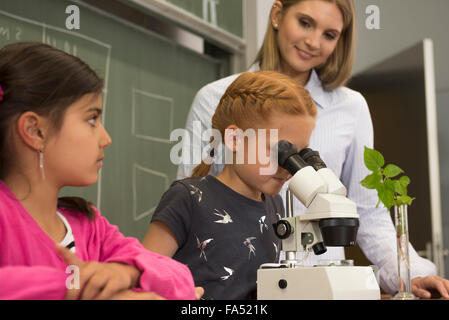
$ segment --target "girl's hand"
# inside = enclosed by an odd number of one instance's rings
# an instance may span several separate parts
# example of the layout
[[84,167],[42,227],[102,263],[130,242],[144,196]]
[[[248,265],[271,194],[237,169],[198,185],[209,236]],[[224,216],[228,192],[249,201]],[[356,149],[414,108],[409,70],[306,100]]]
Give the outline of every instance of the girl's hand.
[[110,298],[113,300],[165,300],[164,298],[153,292],[138,292],[128,289],[127,290],[123,290],[115,294]]
[[196,300],[200,300],[201,298],[204,294],[204,289],[201,287],[195,287],[195,294]]
[[[131,290],[127,289],[129,290],[124,290],[117,293],[113,296],[110,298],[113,300],[164,300],[166,299],[153,292],[138,292]],[[195,292],[196,300],[200,300],[204,293],[204,289],[201,287],[195,287]]]
[[133,266],[117,263],[84,262],[68,249],[61,246],[57,245],[57,251],[64,260],[67,265],[75,265],[79,267],[79,278],[80,289],[67,289],[66,299],[70,300],[81,299],[96,299],[103,300],[112,298],[117,293],[123,290],[136,286],[141,272]]

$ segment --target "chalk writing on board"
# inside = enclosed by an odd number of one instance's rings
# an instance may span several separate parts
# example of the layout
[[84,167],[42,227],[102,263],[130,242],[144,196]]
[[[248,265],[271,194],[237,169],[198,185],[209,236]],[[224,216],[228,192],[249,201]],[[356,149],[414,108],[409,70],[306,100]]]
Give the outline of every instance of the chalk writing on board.
[[12,29],[7,27],[0,26],[0,38],[8,41],[12,38],[17,41],[21,41],[21,39],[22,29],[18,27]]
[[[150,141],[163,144],[172,144],[169,138],[170,133],[173,129],[174,115],[174,99],[154,93],[135,88],[132,88],[132,105],[131,110],[132,116],[131,133],[135,138],[146,141]],[[133,215],[134,221],[138,221],[154,213],[158,203],[156,199],[150,200],[148,193],[144,190],[156,190],[162,193],[169,188],[169,178],[166,173],[135,163],[133,165],[132,187],[133,195]],[[157,127],[158,121],[163,123],[166,130],[158,131],[153,129]]]
[[[219,2],[219,0],[203,0],[203,19],[207,21],[216,26],[217,26],[217,11],[216,7]],[[209,16],[209,11],[210,13],[210,19]]]
[[59,40],[59,41],[55,38],[49,37],[51,36],[46,36],[45,39],[45,43],[52,46],[60,49],[66,52],[67,53],[75,56],[78,57],[78,49],[76,45],[72,45],[69,41],[65,40]]

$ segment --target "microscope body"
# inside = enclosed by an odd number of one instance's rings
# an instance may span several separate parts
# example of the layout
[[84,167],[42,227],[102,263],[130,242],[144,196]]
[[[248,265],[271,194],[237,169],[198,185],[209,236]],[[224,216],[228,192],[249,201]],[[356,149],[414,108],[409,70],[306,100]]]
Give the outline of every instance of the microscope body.
[[[260,267],[257,276],[257,299],[262,300],[282,300],[317,299],[321,300],[336,299],[380,299],[380,289],[372,268],[342,265],[304,267],[302,263],[296,260],[296,253],[313,251],[317,256],[326,252],[326,246],[349,246],[355,244],[359,223],[356,204],[346,197],[346,188],[334,174],[331,170],[325,167],[305,166],[295,172],[289,184],[286,194],[286,217],[282,219],[273,225],[276,234],[282,241],[282,250],[286,255],[286,259],[277,264],[265,264]],[[295,217],[293,213],[293,195],[307,207],[304,214]]]

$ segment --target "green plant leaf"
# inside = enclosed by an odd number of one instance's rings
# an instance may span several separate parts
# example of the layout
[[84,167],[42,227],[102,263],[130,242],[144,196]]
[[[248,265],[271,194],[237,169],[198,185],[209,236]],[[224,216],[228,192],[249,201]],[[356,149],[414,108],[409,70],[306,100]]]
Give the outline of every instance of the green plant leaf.
[[373,149],[371,149],[365,146],[364,153],[364,161],[365,165],[369,170],[374,171],[375,171],[384,166],[385,163],[384,158],[381,153]]
[[380,200],[389,211],[392,206],[393,206],[394,202],[394,191],[384,185],[382,185],[376,189],[378,193],[378,196]]
[[407,204],[407,205],[411,205],[413,201],[416,198],[412,198],[406,195],[405,195],[398,197],[396,203],[397,201],[396,205]]
[[414,199],[407,195],[407,188],[410,183],[410,178],[404,175],[403,175],[398,179],[397,177],[404,172],[402,169],[395,165],[389,164],[382,169],[385,163],[384,158],[381,153],[373,149],[365,147],[364,152],[364,159],[365,165],[372,173],[368,175],[361,181],[361,185],[369,189],[376,189],[379,201],[376,206],[377,208],[381,202],[382,202],[389,211],[393,205],[400,205],[404,204],[411,205]]
[[388,164],[385,168],[384,170],[384,174],[387,178],[391,178],[395,177],[400,174],[404,172],[402,169],[397,166],[392,164]]
[[382,182],[382,173],[381,175],[380,171],[376,171],[371,174],[365,177],[366,178],[361,181],[362,186],[363,186],[369,189],[376,189]]
[[399,180],[395,180],[394,183],[394,188],[395,192],[402,196],[402,195],[406,196],[407,194],[407,189],[406,185],[403,185]]
[[406,187],[410,184],[410,180],[408,176],[402,176],[399,180],[399,181],[401,184],[402,185],[405,187]]
[[386,188],[393,192],[394,194],[395,190],[395,181],[389,179],[385,179],[384,182],[385,188]]

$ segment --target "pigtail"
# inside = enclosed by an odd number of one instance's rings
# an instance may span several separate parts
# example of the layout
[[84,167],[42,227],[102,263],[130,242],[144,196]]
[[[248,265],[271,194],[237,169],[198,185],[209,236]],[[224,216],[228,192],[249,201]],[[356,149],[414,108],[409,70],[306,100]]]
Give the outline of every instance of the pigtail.
[[203,160],[200,164],[193,169],[193,174],[192,172],[191,178],[203,177],[208,175],[211,167],[213,165],[209,164],[206,164]]
[[78,197],[60,197],[57,204],[58,208],[62,208],[70,210],[76,212],[80,212],[84,214],[88,217],[89,221],[93,221],[95,217],[95,212],[93,208],[93,203],[90,202],[82,198]]

